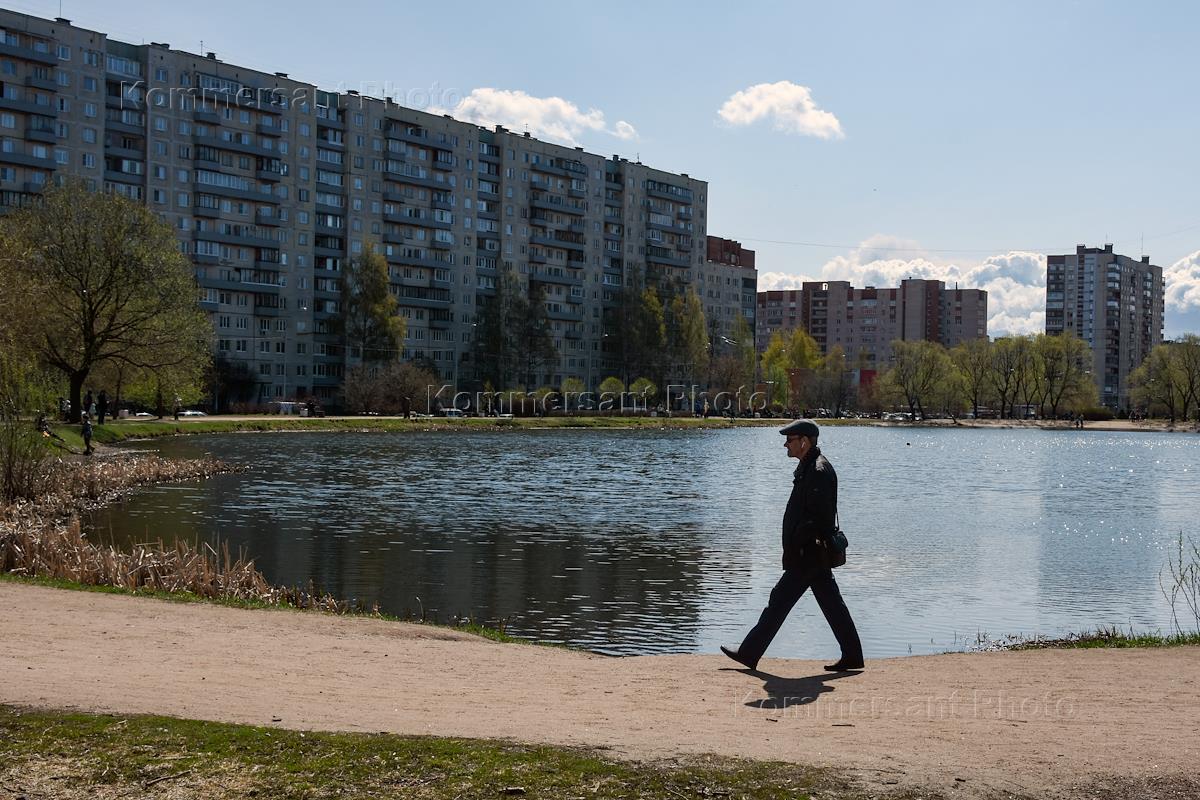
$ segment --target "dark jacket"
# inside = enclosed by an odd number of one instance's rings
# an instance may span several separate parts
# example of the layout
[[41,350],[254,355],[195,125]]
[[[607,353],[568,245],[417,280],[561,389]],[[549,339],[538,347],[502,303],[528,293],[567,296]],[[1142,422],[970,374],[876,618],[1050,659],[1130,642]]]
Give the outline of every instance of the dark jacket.
[[825,568],[829,566],[822,542],[835,531],[837,510],[837,477],[834,468],[821,453],[819,448],[813,447],[795,470],[793,489],[785,511],[782,528],[783,554],[783,569]]

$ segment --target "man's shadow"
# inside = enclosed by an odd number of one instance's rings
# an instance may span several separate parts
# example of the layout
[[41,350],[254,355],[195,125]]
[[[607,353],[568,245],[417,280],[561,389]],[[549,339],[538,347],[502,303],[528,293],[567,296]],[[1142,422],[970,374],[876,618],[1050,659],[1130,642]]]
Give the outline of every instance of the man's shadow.
[[784,709],[792,706],[805,705],[815,702],[821,695],[836,690],[829,682],[860,674],[855,671],[829,672],[797,678],[786,678],[754,669],[740,669],[736,671],[764,680],[763,688],[768,697],[746,702],[746,707],[765,709]]

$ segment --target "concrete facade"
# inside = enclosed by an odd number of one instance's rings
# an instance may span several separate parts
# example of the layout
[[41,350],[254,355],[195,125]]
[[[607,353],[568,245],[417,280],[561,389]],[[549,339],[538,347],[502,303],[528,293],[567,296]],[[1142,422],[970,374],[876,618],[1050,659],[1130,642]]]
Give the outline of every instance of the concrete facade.
[[897,288],[880,289],[873,287],[855,289],[846,281],[804,282],[800,290],[775,290],[759,292],[756,337],[758,349],[764,351],[776,332],[788,333],[801,327],[816,340],[822,354],[827,354],[833,347],[842,346],[849,363],[868,369],[882,368],[891,361],[891,342],[895,340],[930,340],[949,348],[967,339],[987,337],[987,292],[979,289],[946,289],[942,281],[907,279]]
[[706,247],[706,258],[699,271],[695,284],[703,305],[714,353],[731,352],[734,347],[736,326],[739,316],[745,319],[752,333],[755,329],[757,286],[757,271],[755,267],[755,252],[742,247],[739,242],[708,235]]
[[1114,253],[1111,243],[1099,249],[1078,245],[1075,254],[1051,255],[1047,256],[1046,333],[1053,334],[1071,331],[1088,343],[1092,353],[1092,371],[1102,404],[1114,409],[1130,409],[1128,376],[1163,339],[1164,311],[1164,281],[1161,267],[1151,264],[1148,256],[1136,259]]
[[705,264],[707,184],[701,180],[532,138],[399,106],[389,99],[325,92],[280,72],[265,73],[155,43],[134,46],[55,20],[0,10],[0,208],[24,204],[57,175],[80,175],[91,184],[144,202],[172,225],[194,265],[204,308],[213,316],[216,356],[247,371],[255,386],[246,400],[260,402],[309,396],[332,400],[355,353],[348,353],[332,327],[340,307],[340,270],[371,247],[385,255],[408,332],[401,357],[427,360],[448,383],[467,384],[473,377],[472,335],[476,314],[506,268],[524,285],[542,283],[559,360],[527,383],[556,385],[573,376],[593,387],[613,371],[604,349],[603,312],[621,285],[696,281]]

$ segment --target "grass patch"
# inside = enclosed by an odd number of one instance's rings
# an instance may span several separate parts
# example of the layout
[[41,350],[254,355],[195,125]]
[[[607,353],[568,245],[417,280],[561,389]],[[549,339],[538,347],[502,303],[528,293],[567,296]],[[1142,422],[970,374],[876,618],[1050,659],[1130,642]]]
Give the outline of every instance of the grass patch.
[[1165,635],[1154,633],[1137,633],[1132,628],[1127,632],[1114,626],[1101,626],[1094,630],[1088,630],[1053,639],[1010,637],[1001,649],[1014,650],[1112,648],[1138,648],[1192,646],[1200,645],[1200,632],[1188,632]]
[[856,798],[861,795],[813,770],[790,764],[706,758],[677,762],[645,763],[618,762],[589,751],[491,741],[391,735],[308,732],[150,716],[118,716],[21,709],[0,705],[0,775],[6,788],[32,796],[77,797],[142,796],[152,786],[174,798],[268,797],[272,798],[399,797],[438,800],[442,798],[523,796],[533,797],[644,798],[804,798],[819,789],[821,797]]
[[[558,428],[581,429],[724,429],[734,427],[769,427],[783,425],[786,419],[739,419],[732,421],[717,417],[704,418],[684,417],[554,416],[542,418],[526,417],[507,419],[485,418],[424,418],[412,420],[394,417],[344,417],[312,418],[264,416],[246,419],[196,418],[177,422],[171,419],[140,421],[118,420],[94,426],[93,443],[112,444],[126,440],[190,434],[296,431],[356,431],[387,432],[516,430]],[[74,449],[81,450],[83,446],[78,425],[56,424],[51,427]],[[858,420],[827,420],[820,424],[854,423]]]

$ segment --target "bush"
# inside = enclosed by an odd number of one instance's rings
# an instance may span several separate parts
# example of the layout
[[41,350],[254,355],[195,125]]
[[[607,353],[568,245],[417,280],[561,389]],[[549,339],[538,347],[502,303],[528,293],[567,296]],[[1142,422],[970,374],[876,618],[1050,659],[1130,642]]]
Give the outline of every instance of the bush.
[[1105,421],[1112,420],[1116,417],[1114,413],[1111,409],[1104,407],[1091,407],[1082,409],[1079,413],[1088,421]]
[[49,453],[45,438],[36,429],[32,422],[22,419],[14,414],[4,414],[0,422],[0,498],[6,503],[34,499],[44,491],[48,475]]

